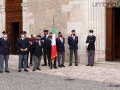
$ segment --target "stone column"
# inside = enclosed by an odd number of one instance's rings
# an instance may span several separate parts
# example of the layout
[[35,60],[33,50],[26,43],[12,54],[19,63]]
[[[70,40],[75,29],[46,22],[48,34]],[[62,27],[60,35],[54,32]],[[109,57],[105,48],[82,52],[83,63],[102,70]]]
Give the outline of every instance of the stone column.
[[5,30],[6,23],[5,22],[6,19],[4,18],[6,18],[5,13],[5,3],[1,3],[0,6],[1,4],[0,9],[0,37],[2,37],[2,31]]
[[23,17],[23,30],[27,32],[27,36],[30,37],[29,22],[28,17],[28,12],[27,11],[28,7],[28,3],[24,2],[26,3],[22,3],[22,7]]
[[105,7],[97,5],[98,6],[95,6],[97,2],[103,2],[104,1],[105,3],[106,0],[88,0],[88,4],[89,8],[88,6],[89,17],[88,15],[89,20],[88,18],[89,26],[88,25],[89,29],[93,29],[94,30],[94,34],[96,37],[96,44],[95,42],[96,49],[95,58],[95,62],[98,61],[105,61],[105,29],[106,31],[105,27],[106,23],[105,25]]

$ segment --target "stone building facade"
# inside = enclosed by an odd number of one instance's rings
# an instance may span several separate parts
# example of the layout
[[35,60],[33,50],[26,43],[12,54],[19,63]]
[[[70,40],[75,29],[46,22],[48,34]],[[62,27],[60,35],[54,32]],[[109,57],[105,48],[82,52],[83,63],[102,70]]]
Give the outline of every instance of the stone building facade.
[[[53,21],[54,18],[54,23],[56,32],[56,38],[58,34],[57,34],[60,30],[62,32],[64,37],[65,37],[65,57],[66,61],[69,61],[69,47],[67,41],[68,41],[68,37],[71,33],[71,30],[75,29],[77,34],[79,38],[78,51],[78,59],[80,63],[86,63],[86,58],[87,60],[86,54],[87,56],[87,51],[85,45],[86,38],[89,33],[89,30],[92,29],[94,30],[94,34],[96,37],[96,41],[95,46],[96,44],[95,57],[95,62],[101,61],[105,61],[105,57],[106,41],[106,8],[104,7],[94,7],[93,5],[99,1],[100,2],[106,2],[106,0],[22,0],[22,4],[21,2],[23,13],[23,30],[27,31],[29,38],[30,36],[30,35],[33,31],[36,35],[37,34],[40,32],[41,32],[43,37],[43,30],[45,29],[49,29],[47,30],[52,31]],[[0,32],[2,32],[4,29],[5,31],[5,1],[7,0],[0,0]],[[1,36],[3,35],[0,33],[0,37]]]

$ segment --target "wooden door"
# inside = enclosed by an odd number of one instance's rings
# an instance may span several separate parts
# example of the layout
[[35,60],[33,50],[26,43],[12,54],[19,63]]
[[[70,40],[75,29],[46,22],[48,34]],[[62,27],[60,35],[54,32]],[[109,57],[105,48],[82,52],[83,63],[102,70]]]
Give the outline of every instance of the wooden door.
[[112,47],[113,49],[112,41],[113,43],[112,32],[112,8],[106,8],[106,61],[112,61],[113,55],[112,54],[113,50]]
[[115,60],[116,52],[116,45],[115,38],[116,40],[115,35],[115,29],[116,31],[115,26],[115,8],[113,8],[112,11],[112,28],[113,40],[113,44],[112,42],[113,48],[113,55],[112,59]]
[[[13,40],[11,40],[13,35],[14,38],[14,34],[12,32],[12,23],[17,22],[19,23],[19,33],[23,30],[22,29],[22,5],[21,7],[22,0],[6,0],[6,5],[5,3],[6,7],[5,5],[6,17],[6,30],[9,32],[8,37],[8,39],[9,37],[11,41]],[[16,49],[16,47],[11,48],[13,47],[11,45],[16,44],[16,43],[11,42],[10,49],[11,50],[12,49]],[[14,52],[10,54],[16,54]],[[20,35],[21,34],[19,34],[18,38]]]
[[114,61],[115,60],[116,52],[116,48],[115,35],[115,29],[116,31],[115,26],[115,9],[113,7],[112,12],[112,32],[113,38],[112,36],[113,40],[112,45],[113,46],[113,50],[112,54],[113,54],[112,60]]

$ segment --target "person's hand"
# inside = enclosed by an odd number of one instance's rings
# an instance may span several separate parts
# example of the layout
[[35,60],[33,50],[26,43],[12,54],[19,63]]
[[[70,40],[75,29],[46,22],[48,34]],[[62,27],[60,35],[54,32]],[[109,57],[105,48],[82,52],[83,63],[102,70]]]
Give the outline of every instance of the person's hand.
[[44,40],[42,40],[43,42],[44,44]]
[[31,44],[32,46],[32,42],[28,42]]
[[25,50],[21,49],[19,50],[23,51]]
[[24,51],[27,51],[27,48],[25,48]]

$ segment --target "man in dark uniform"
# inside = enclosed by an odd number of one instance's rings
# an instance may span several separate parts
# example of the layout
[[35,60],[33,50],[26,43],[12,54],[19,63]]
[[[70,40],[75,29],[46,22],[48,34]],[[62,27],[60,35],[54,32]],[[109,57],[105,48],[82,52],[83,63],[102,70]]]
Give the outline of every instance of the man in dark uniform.
[[[66,67],[64,66],[65,52],[65,46],[64,48],[65,39],[66,38],[62,37],[62,33],[60,31],[58,34],[58,38],[56,38],[56,44],[57,48],[58,60],[58,67]],[[61,57],[62,54],[62,65],[60,59]]]
[[23,31],[21,31],[21,38],[18,39],[16,45],[16,47],[19,51],[19,63],[18,72],[21,72],[21,68],[22,64],[21,66],[22,62],[22,58],[24,61],[24,71],[28,72],[27,67],[27,58],[28,50],[30,46],[30,45],[27,38],[25,38],[25,32]]
[[[51,53],[52,41],[52,32],[50,32],[50,34],[46,41],[47,47],[47,52],[48,62],[51,64],[49,65],[52,70],[52,64]],[[54,63],[54,68],[57,69],[56,64],[56,57]]]
[[[43,49],[44,62],[45,63],[41,66],[47,66],[46,56],[47,54],[47,47],[46,40],[47,40],[49,35],[48,34],[48,30],[44,30],[44,37],[41,39],[44,40]],[[49,66],[50,64],[48,59],[48,61]]]
[[[28,59],[30,48],[29,48],[27,52],[28,52],[27,55],[27,68],[31,68],[28,66]],[[25,36],[25,37],[28,41],[29,43],[30,40],[27,36],[26,30],[25,32],[24,30]],[[22,62],[22,68],[24,68],[23,60],[24,61],[23,58],[24,59],[23,57]]]
[[3,37],[1,38],[0,39],[0,73],[3,73],[4,64],[3,63],[5,58],[5,72],[9,73],[8,65],[8,61],[10,52],[10,39],[7,38],[7,36],[8,32],[6,31],[1,32],[3,33]]
[[91,66],[89,65],[93,66],[94,65],[94,61],[95,49],[95,44],[96,38],[93,34],[94,31],[93,30],[89,30],[90,33],[88,37],[87,35],[86,45],[88,52],[88,64],[85,66]]
[[37,40],[34,41],[32,45],[32,48],[34,56],[34,63],[33,70],[34,72],[37,68],[37,70],[41,70],[40,67],[40,62],[42,57],[42,53],[43,41],[41,41],[41,36],[39,34],[37,37]]
[[68,41],[70,52],[70,62],[69,66],[72,66],[73,53],[74,51],[75,59],[75,66],[78,66],[78,58],[77,54],[78,44],[78,36],[75,35],[75,30],[72,30],[72,34],[68,37]]

